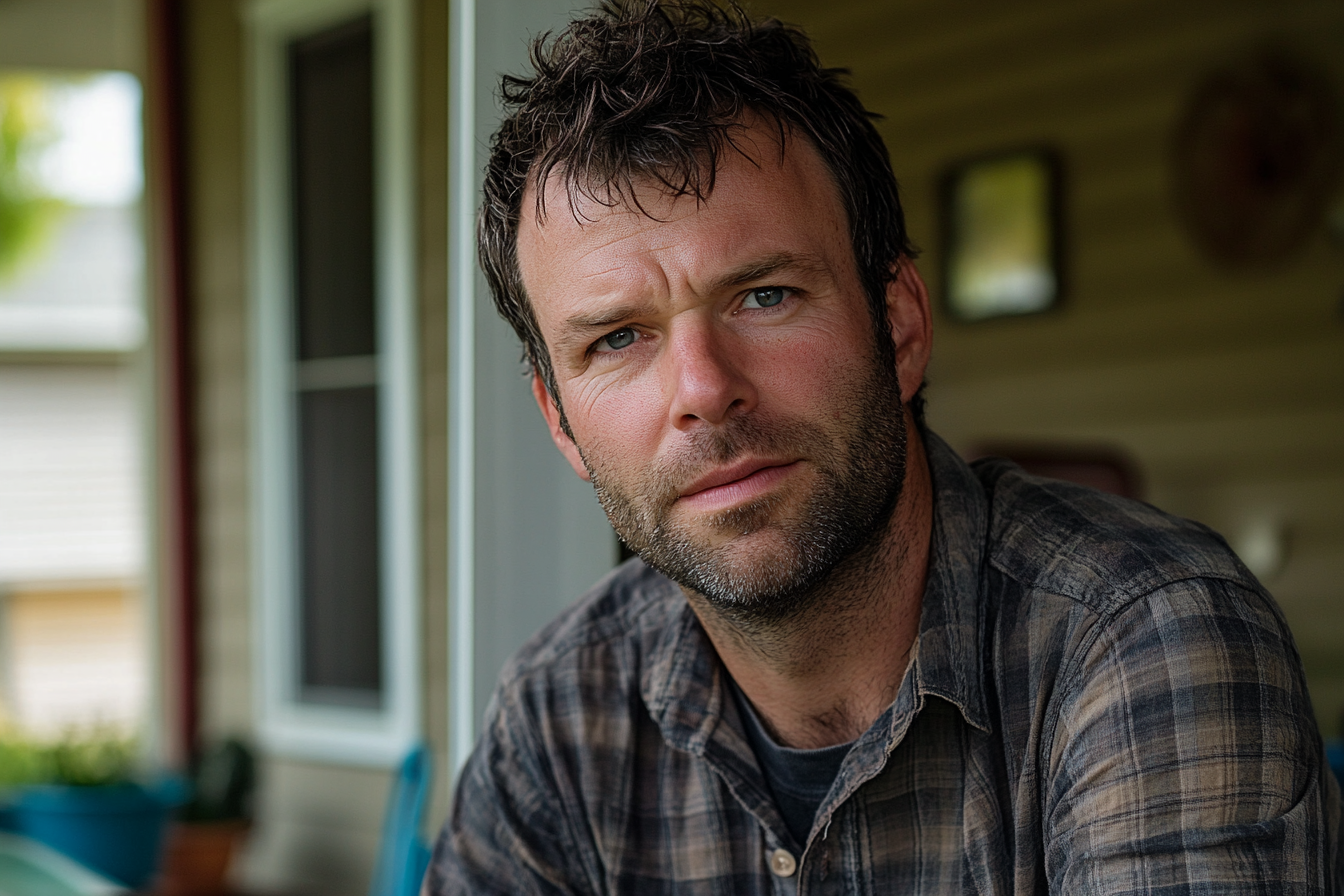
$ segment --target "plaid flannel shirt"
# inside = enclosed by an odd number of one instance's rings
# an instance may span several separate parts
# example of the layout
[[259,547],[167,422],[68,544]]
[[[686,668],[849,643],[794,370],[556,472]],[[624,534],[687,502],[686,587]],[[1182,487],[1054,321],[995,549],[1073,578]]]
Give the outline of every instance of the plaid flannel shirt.
[[854,743],[805,843],[795,843],[774,805],[726,686],[724,669],[677,586],[635,560],[623,565],[523,649],[504,672],[475,751],[461,775],[451,816],[438,841],[426,883],[428,894],[717,894],[1317,894],[1337,891],[1339,796],[1326,765],[1294,644],[1277,605],[1213,532],[1146,506],[1028,475],[1001,460],[966,466],[937,436],[926,435],[936,497],[933,539],[917,649],[894,704]]

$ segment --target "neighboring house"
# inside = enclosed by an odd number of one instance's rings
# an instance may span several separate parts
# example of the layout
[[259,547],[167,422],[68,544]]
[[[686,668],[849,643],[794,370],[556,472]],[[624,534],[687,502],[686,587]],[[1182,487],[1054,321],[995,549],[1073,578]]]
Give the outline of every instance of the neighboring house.
[[144,537],[140,460],[141,422],[134,371],[102,360],[79,363],[14,363],[0,355],[0,600],[4,702],[12,721],[42,734],[54,734],[68,726],[108,723],[135,730],[143,721],[146,708],[148,659],[144,615]]
[[[259,745],[262,793],[242,881],[257,888],[342,895],[366,890],[394,756],[417,737],[433,745],[438,773],[430,826],[443,821],[452,773],[469,748],[500,664],[518,644],[616,561],[616,543],[591,495],[554,450],[521,376],[517,341],[494,315],[475,265],[471,228],[499,72],[521,68],[528,36],[562,24],[575,0],[5,0],[0,3],[0,66],[63,32],[43,16],[76,12],[125,44],[126,21],[150,36],[143,51],[149,127],[148,223],[155,416],[144,443],[154,445],[152,568],[156,724],[168,742],[241,734]],[[952,162],[1004,149],[1048,145],[1064,161],[1065,297],[1057,312],[963,326],[938,313],[929,395],[931,424],[963,451],[987,443],[1103,444],[1124,450],[1141,468],[1149,501],[1209,523],[1268,557],[1262,567],[1294,627],[1326,731],[1344,702],[1344,316],[1344,251],[1318,227],[1277,268],[1237,271],[1209,262],[1186,237],[1171,204],[1171,142],[1190,99],[1211,72],[1271,41],[1319,67],[1344,95],[1344,8],[1334,0],[1209,5],[1032,1],[981,8],[973,20],[935,3],[755,0],[751,8],[809,26],[826,61],[850,67],[890,146],[927,280],[939,291],[939,178]],[[186,492],[168,473],[180,461],[189,475]],[[66,28],[71,42],[91,40],[89,29]]]
[[47,737],[71,727],[107,724],[138,731],[147,713],[149,654],[146,617],[147,491],[143,484],[144,390],[136,354],[143,343],[143,247],[135,205],[69,208],[56,222],[50,244],[35,259],[0,284],[0,703],[12,722]]

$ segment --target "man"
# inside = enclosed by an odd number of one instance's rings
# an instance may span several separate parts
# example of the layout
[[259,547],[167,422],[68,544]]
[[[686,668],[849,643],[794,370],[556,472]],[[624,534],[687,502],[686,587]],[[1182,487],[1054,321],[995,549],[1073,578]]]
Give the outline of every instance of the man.
[[701,4],[602,9],[534,52],[535,78],[504,80],[509,115],[495,137],[480,224],[481,256],[498,306],[526,344],[536,398],[558,449],[595,489],[617,532],[638,554],[533,640],[505,670],[426,879],[430,894],[1101,893],[1327,893],[1337,885],[1338,792],[1326,773],[1297,655],[1278,608],[1212,532],[1144,506],[1028,475],[1001,461],[968,467],[921,422],[919,390],[931,349],[929,298],[914,263],[885,149],[860,103],[795,30]]

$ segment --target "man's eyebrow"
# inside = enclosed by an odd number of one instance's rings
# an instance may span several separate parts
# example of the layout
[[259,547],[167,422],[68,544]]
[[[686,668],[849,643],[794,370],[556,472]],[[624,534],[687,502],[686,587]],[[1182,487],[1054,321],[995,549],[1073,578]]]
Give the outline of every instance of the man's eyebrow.
[[578,313],[565,319],[557,342],[563,345],[584,341],[591,335],[605,331],[615,324],[650,314],[653,307],[648,303],[631,303],[606,308],[590,314]]
[[828,267],[819,256],[810,253],[802,254],[787,252],[778,252],[754,260],[724,274],[712,284],[711,289],[715,291],[755,281],[765,280],[780,272],[786,272],[816,275],[827,273]]

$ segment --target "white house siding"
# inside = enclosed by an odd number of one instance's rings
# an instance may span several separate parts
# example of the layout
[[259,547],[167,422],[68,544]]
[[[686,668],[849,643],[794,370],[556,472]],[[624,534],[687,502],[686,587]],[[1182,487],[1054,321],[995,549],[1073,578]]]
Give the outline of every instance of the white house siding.
[[136,386],[132,371],[123,365],[102,364],[62,365],[0,363],[0,583],[109,579],[122,580],[138,577],[144,564],[144,526],[139,453],[141,441]]
[[144,719],[147,679],[145,628],[139,591],[110,585],[63,586],[10,591],[5,597],[4,663],[7,667],[5,704],[16,720],[38,736],[57,736],[70,727],[111,726],[130,732]]

